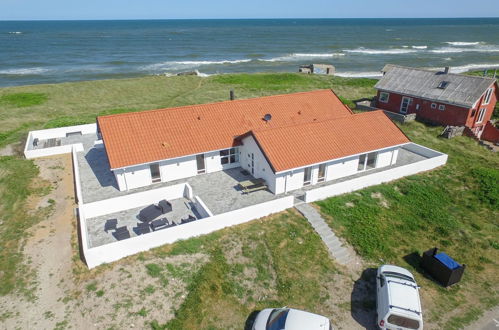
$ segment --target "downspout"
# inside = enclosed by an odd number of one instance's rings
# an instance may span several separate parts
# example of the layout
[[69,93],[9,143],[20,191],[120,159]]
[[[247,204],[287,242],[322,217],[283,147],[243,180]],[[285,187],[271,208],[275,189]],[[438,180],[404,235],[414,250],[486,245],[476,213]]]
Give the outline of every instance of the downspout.
[[123,171],[123,176],[125,184],[126,191],[128,191],[128,186],[126,176],[126,169],[121,170]]

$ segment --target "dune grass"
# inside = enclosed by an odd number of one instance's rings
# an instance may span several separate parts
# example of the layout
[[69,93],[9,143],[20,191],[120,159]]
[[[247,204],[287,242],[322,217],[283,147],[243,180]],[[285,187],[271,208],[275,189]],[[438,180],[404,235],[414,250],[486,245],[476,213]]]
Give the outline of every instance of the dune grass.
[[48,98],[46,94],[42,93],[13,93],[11,94],[6,94],[0,97],[0,104],[2,104],[19,108],[27,107],[31,106],[40,105],[46,102]]

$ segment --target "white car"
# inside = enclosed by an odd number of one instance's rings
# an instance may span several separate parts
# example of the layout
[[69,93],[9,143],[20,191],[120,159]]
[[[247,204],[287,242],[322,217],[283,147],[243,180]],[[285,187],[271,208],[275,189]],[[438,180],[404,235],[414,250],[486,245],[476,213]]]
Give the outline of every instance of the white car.
[[328,318],[323,316],[304,311],[283,307],[285,308],[265,309],[259,312],[253,324],[253,330],[331,330],[333,329]]
[[417,285],[413,276],[410,272],[403,268],[391,265],[384,265],[378,268],[376,279],[377,299],[377,324],[381,329],[414,330],[419,330],[423,329],[423,324],[422,311],[419,294],[419,286]]

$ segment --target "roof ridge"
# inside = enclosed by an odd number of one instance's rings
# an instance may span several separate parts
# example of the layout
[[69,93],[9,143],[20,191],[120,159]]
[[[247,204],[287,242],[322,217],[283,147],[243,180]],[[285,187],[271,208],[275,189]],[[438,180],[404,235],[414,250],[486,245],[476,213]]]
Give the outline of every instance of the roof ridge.
[[329,118],[300,123],[295,123],[282,126],[270,127],[267,128],[253,129],[248,132],[253,132],[257,133],[260,132],[264,132],[273,130],[290,128],[291,127],[304,126],[313,124],[317,124],[326,122],[342,120],[343,119],[347,119],[369,115],[373,113],[384,113],[383,110],[379,109],[378,110],[368,111],[360,113],[354,113],[350,115],[346,115],[341,117],[333,118]]
[[[424,68],[418,67],[412,67],[395,64],[389,64],[391,63],[384,65],[384,67],[389,66],[396,67],[404,69],[415,70],[433,73],[436,73],[443,72],[439,69]],[[474,78],[478,79],[495,81],[497,79],[489,77],[476,76],[466,75],[462,73],[455,73],[449,72],[444,75],[460,76],[458,77]]]
[[227,103],[240,103],[246,101],[254,100],[259,99],[265,99],[285,97],[289,97],[290,95],[313,94],[328,91],[337,97],[336,93],[331,89],[317,89],[315,90],[298,92],[287,94],[281,94],[261,96],[257,96],[243,99],[229,100],[218,101],[209,103],[204,103],[187,105],[171,107],[155,109],[144,110],[134,111],[123,113],[98,116],[98,118],[111,118],[120,116],[131,116],[147,112],[147,113],[163,111],[185,109],[191,107],[195,108],[199,107],[203,107],[213,105],[217,105]]

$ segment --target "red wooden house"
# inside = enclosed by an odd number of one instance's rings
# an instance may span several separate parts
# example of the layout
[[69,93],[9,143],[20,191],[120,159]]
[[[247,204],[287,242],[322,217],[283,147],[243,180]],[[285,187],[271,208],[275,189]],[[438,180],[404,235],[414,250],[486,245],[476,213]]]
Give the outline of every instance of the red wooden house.
[[499,96],[499,89],[495,78],[472,76],[450,73],[448,67],[440,72],[429,70],[392,65],[388,64],[382,69],[383,76],[375,86],[377,90],[377,108],[403,114],[416,113],[418,118],[424,121],[442,125],[459,126],[466,126],[469,132],[480,138],[487,125],[487,131],[496,128],[489,123]]

